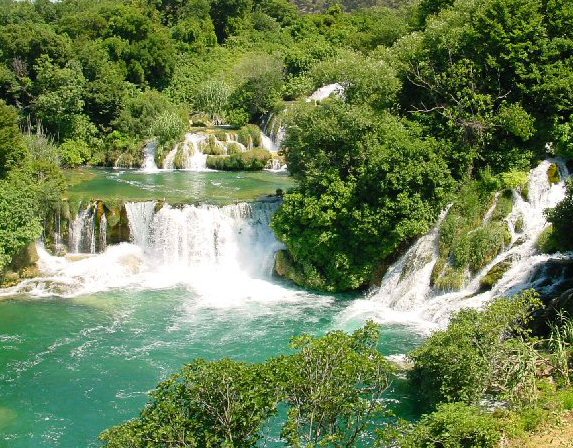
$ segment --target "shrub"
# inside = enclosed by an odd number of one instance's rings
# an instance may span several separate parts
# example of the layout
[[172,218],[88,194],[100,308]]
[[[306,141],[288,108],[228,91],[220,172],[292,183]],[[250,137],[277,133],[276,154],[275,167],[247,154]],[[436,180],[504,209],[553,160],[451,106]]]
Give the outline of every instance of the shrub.
[[164,111],[154,119],[151,125],[151,134],[158,137],[160,145],[168,142],[181,139],[187,128],[187,123],[180,114],[172,111]]
[[452,403],[439,406],[435,412],[425,416],[400,440],[398,445],[402,448],[492,448],[497,447],[501,438],[501,432],[494,417],[478,408],[461,403]]
[[87,143],[80,140],[67,140],[59,146],[60,161],[63,166],[68,167],[75,167],[86,163],[91,157],[91,152]]
[[414,363],[414,369],[409,373],[413,383],[430,406],[443,401],[449,402],[460,401],[470,404],[477,404],[487,391],[501,393],[509,399],[527,401],[532,399],[531,384],[535,376],[535,362],[531,363],[531,351],[527,338],[528,332],[523,329],[531,317],[531,313],[541,305],[534,292],[525,292],[511,298],[501,298],[492,303],[482,312],[472,309],[462,310],[452,318],[446,330],[436,332],[421,346],[410,355]]

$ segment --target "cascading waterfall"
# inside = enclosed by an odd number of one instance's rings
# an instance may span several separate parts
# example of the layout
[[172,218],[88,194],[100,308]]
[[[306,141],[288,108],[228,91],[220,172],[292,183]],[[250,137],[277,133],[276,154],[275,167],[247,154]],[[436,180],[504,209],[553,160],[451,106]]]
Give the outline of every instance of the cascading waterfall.
[[344,96],[345,88],[343,84],[337,83],[332,83],[334,84],[329,84],[321,87],[311,94],[306,100],[306,102],[322,101],[334,94],[341,96]]
[[176,158],[179,156],[182,162],[182,166],[180,168],[192,171],[204,171],[208,170],[206,164],[207,155],[202,152],[201,145],[208,137],[206,134],[196,133],[187,133],[183,142],[175,146],[167,155],[162,168],[172,170],[176,168]]
[[[108,246],[104,252],[91,257],[59,257],[50,255],[40,246],[40,269],[47,276],[25,281],[9,293],[26,292],[37,295],[75,296],[113,288],[167,288],[182,285],[198,293],[208,306],[226,304],[234,305],[242,300],[283,300],[299,293],[270,282],[275,254],[283,245],[276,238],[270,226],[271,219],[280,204],[276,200],[267,202],[243,203],[219,207],[211,205],[185,205],[180,207],[154,202],[131,202],[124,204],[129,224],[131,242]],[[91,206],[81,212],[74,224],[81,243],[74,243],[78,253],[91,242],[92,236],[85,233],[93,228],[95,206]],[[104,238],[103,229],[107,221],[103,214],[100,223],[100,238]]]
[[186,205],[180,208],[174,207],[167,204],[154,214],[155,203],[127,203],[126,207],[133,242],[155,261],[158,265],[198,269],[224,269],[235,272],[246,271],[253,275],[268,276],[272,271],[273,257],[275,252],[282,247],[269,226],[272,215],[278,206],[276,202],[251,204],[243,203],[221,207],[209,205]]
[[[565,197],[565,182],[553,185],[548,181],[547,172],[552,162],[558,165],[564,178],[568,175],[566,166],[559,160],[547,160],[542,162],[531,172],[529,184],[529,201],[524,200],[520,194],[514,192],[514,207],[507,220],[512,236],[512,243],[490,263],[472,278],[468,285],[460,291],[444,292],[433,288],[430,281],[433,268],[438,259],[439,230],[443,216],[431,232],[421,238],[393,265],[389,268],[381,283],[380,288],[367,299],[358,301],[340,316],[342,323],[362,319],[366,316],[374,316],[381,321],[396,321],[420,326],[424,330],[429,330],[446,325],[452,313],[464,307],[478,307],[495,297],[513,294],[527,288],[535,286],[533,276],[538,267],[549,260],[569,257],[560,253],[552,256],[539,254],[536,247],[537,240],[548,224],[544,215],[544,211],[555,206]],[[511,266],[490,291],[480,292],[480,282],[490,269],[501,261],[511,261]],[[520,216],[523,220],[523,228],[519,233],[515,229],[515,225]]]
[[105,251],[107,247],[107,218],[105,214],[102,214],[99,225],[99,243],[100,251]]
[[127,213],[131,238],[135,245],[141,248],[145,248],[148,243],[149,237],[151,230],[151,225],[156,205],[156,201],[148,201],[146,202],[133,202],[125,204],[126,213]]
[[166,155],[164,160],[163,163],[163,168],[168,170],[172,170],[175,168],[174,163],[177,152],[180,144],[176,144],[172,150]]
[[155,157],[158,145],[158,140],[151,140],[145,145],[144,150],[144,162],[142,168],[144,172],[149,173],[153,173],[158,171],[158,168],[155,162]]
[[95,206],[92,204],[79,212],[78,216],[71,222],[69,232],[69,249],[71,253],[89,253],[93,254],[96,253],[96,237]]
[[280,114],[270,113],[262,124],[262,134],[263,146],[270,151],[275,152],[280,151],[286,132],[286,130],[280,118]]

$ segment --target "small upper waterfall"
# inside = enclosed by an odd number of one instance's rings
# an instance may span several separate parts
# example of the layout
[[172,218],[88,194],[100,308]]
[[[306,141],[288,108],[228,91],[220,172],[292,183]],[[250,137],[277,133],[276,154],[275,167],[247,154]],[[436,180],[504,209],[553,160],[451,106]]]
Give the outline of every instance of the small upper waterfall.
[[269,113],[267,117],[263,120],[262,127],[262,146],[270,151],[275,152],[280,150],[286,133],[286,129],[282,121],[281,114]]
[[[478,307],[495,297],[514,293],[533,286],[533,275],[537,267],[552,258],[562,258],[567,255],[556,254],[552,256],[539,254],[536,245],[538,238],[548,225],[544,213],[547,209],[556,206],[565,196],[565,182],[551,185],[546,174],[551,163],[557,164],[564,178],[568,175],[566,166],[559,160],[547,160],[540,163],[530,174],[528,201],[515,191],[513,210],[506,220],[511,232],[512,242],[493,261],[472,277],[466,287],[459,291],[445,292],[431,286],[432,270],[438,259],[438,247],[440,227],[446,211],[432,231],[418,240],[398,261],[389,268],[381,283],[380,288],[366,300],[359,301],[343,313],[340,319],[344,321],[359,319],[365,315],[373,315],[381,321],[400,321],[419,325],[426,329],[446,325],[452,312],[465,307]],[[481,281],[490,269],[502,261],[510,262],[510,267],[490,291],[481,291]],[[518,219],[523,221],[522,228],[516,232]],[[486,215],[485,220],[491,215],[491,209]]]
[[207,171],[206,163],[207,155],[202,152],[201,145],[208,137],[206,134],[198,133],[187,133],[183,142],[177,145],[169,152],[165,158],[163,166],[164,169],[175,169],[176,167],[192,171]]
[[158,171],[158,168],[155,162],[155,157],[158,145],[158,140],[151,140],[145,145],[144,150],[144,162],[142,168],[144,172],[152,173]]
[[339,83],[332,83],[334,84],[329,84],[321,87],[311,94],[306,100],[307,102],[318,101],[322,101],[334,94],[341,96],[343,96],[345,91],[345,87]]

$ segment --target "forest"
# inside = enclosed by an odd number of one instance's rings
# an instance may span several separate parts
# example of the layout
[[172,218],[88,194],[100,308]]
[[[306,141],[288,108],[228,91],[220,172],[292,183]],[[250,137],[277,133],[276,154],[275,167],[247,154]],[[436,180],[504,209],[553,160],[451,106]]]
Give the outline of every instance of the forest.
[[[443,210],[453,203],[440,233],[440,257],[432,275],[432,282],[445,290],[461,290],[468,274],[480,271],[502,251],[508,235],[503,219],[511,209],[513,189],[525,197],[529,171],[546,157],[573,158],[573,3],[569,0],[433,0],[362,2],[320,2],[277,0],[45,0],[23,1],[0,0],[0,273],[17,265],[27,245],[41,237],[47,215],[66,195],[65,169],[77,167],[141,167],[145,142],[157,139],[159,159],[192,128],[226,125],[245,135],[272,119],[287,132],[280,153],[297,185],[285,194],[271,225],[286,249],[278,253],[276,271],[301,286],[320,292],[364,291],[378,283],[387,268],[414,241],[432,229]],[[429,447],[495,447],[505,437],[517,437],[550,419],[553,411],[573,408],[571,367],[573,336],[570,320],[561,315],[546,322],[543,331],[529,326],[544,308],[532,291],[515,300],[499,299],[484,311],[461,311],[446,330],[436,333],[411,354],[410,379],[426,402],[429,413],[416,424],[392,421],[379,399],[395,372],[375,348],[381,332],[373,323],[350,335],[339,332],[293,339],[292,353],[257,364],[226,360],[214,362],[197,360],[158,386],[140,417],[101,435],[108,447],[153,446],[254,447],[267,420],[289,407],[281,435],[291,446],[320,447],[376,446]],[[566,199],[546,215],[551,224],[538,244],[541,252],[573,250],[573,183],[568,183]],[[211,162],[216,169],[260,169],[268,157],[255,144],[249,156],[230,155],[224,162]],[[339,82],[344,91],[320,102],[306,100],[318,87]],[[317,371],[331,375],[318,390],[308,389],[305,375],[318,375]],[[493,414],[477,407],[489,398],[509,405]],[[211,408],[223,385],[232,396]],[[553,165],[547,175],[559,183],[559,170]],[[482,218],[493,205],[493,218],[482,227]],[[221,372],[235,372],[219,383]]]

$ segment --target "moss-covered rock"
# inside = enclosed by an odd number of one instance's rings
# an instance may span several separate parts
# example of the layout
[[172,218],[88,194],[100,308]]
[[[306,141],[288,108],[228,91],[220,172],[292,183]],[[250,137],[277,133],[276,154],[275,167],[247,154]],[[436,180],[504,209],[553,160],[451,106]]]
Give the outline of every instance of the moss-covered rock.
[[257,149],[252,150],[228,156],[208,156],[207,159],[206,164],[208,168],[213,169],[227,171],[256,171],[264,169],[267,163],[271,158],[272,156],[270,152],[266,150],[257,148]]
[[543,253],[549,254],[554,253],[559,251],[560,247],[559,243],[554,233],[552,226],[549,226],[542,232],[538,239],[536,244],[539,251]]
[[511,259],[506,259],[494,265],[480,281],[480,290],[484,291],[489,290],[502,278],[512,265]]
[[201,150],[204,154],[211,155],[226,155],[227,153],[225,146],[219,141],[215,135],[212,134],[208,136],[206,141],[202,142],[201,146]]
[[35,243],[32,243],[21,249],[12,259],[6,270],[4,272],[0,272],[0,287],[9,287],[14,286],[24,279],[38,277],[40,273],[37,263],[39,259]]
[[239,154],[245,151],[245,147],[240,144],[241,143],[235,142],[229,142],[227,145],[227,154],[230,155]]
[[190,118],[190,122],[191,126],[200,127],[208,127],[213,126],[213,122],[212,121],[208,115],[203,113],[199,113],[192,115]]
[[119,207],[113,207],[106,216],[108,225],[107,232],[107,244],[118,244],[122,242],[126,242],[130,240],[130,233],[128,216],[125,208],[123,204]]
[[561,177],[559,169],[557,165],[555,164],[551,164],[548,169],[547,172],[548,181],[552,184],[557,184],[561,181]]
[[514,231],[517,233],[521,233],[523,232],[525,223],[524,224],[524,219],[523,215],[520,214],[515,221],[514,226]]
[[297,285],[312,289],[323,290],[327,290],[327,285],[322,277],[314,268],[302,265],[301,265],[294,260],[288,250],[282,250],[276,253],[274,268],[274,274],[278,276],[292,281]]
[[467,283],[469,276],[466,269],[459,267],[454,267],[450,265],[446,265],[440,275],[435,278],[434,283],[434,287],[439,290],[444,291],[458,291],[464,288]]
[[513,194],[511,190],[504,190],[497,198],[496,204],[493,212],[491,217],[491,221],[497,221],[505,219],[512,211],[514,202],[513,198]]

